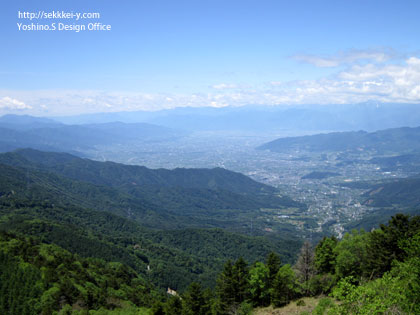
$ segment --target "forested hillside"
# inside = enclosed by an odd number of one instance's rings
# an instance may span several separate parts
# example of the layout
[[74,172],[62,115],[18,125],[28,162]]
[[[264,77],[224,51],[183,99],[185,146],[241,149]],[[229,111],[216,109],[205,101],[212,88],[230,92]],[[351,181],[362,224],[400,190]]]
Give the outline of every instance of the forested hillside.
[[[0,307],[2,314],[52,314],[60,309],[60,314],[81,314],[82,310],[91,310],[88,314],[251,314],[254,309],[268,306],[283,307],[295,299],[297,307],[306,305],[302,297],[330,295],[319,300],[319,304],[312,311],[316,314],[418,314],[420,294],[420,218],[397,215],[387,224],[372,232],[356,231],[345,235],[342,240],[327,236],[314,247],[308,242],[304,243],[295,265],[285,264],[278,255],[272,252],[267,255],[265,260],[252,263],[242,258],[227,260],[217,276],[215,289],[205,288],[202,282],[191,282],[187,289],[172,296],[154,289],[150,283],[151,275],[147,272],[140,276],[135,270],[123,264],[107,262],[96,258],[82,258],[55,245],[48,245],[36,238],[19,236],[3,232],[0,237],[0,290],[1,294]],[[172,242],[167,238],[166,243]],[[194,243],[191,247],[194,252]],[[97,313],[93,310],[102,310]]]
[[[156,170],[113,163],[101,163],[66,154],[48,153],[31,150],[21,150],[0,155],[0,293],[0,314],[13,314],[93,314],[250,314],[254,309],[283,307],[293,301],[300,305],[305,303],[302,298],[324,296],[314,310],[315,314],[360,314],[385,313],[415,314],[419,312],[420,276],[420,216],[395,215],[388,224],[370,232],[354,230],[339,240],[333,237],[325,237],[317,244],[303,243],[294,230],[287,229],[273,237],[238,234],[214,227],[219,226],[241,231],[239,216],[249,214],[263,206],[304,206],[286,197],[279,198],[274,188],[254,181],[240,174],[221,169],[198,169]],[[367,195],[370,199],[383,192],[391,199],[417,186],[408,184],[400,189],[374,187]],[[164,293],[168,288],[178,291],[177,296]],[[413,211],[415,203],[406,203],[407,212]],[[396,211],[392,205],[382,211]]]
[[220,227],[244,232],[244,222],[249,221],[248,217],[252,211],[262,208],[283,208],[287,207],[306,208],[304,204],[297,202],[286,196],[279,196],[273,187],[256,182],[241,174],[218,168],[214,169],[196,169],[154,170],[139,166],[131,166],[110,162],[98,162],[63,153],[44,152],[28,149],[0,155],[3,171],[4,194],[11,190],[21,195],[40,200],[59,195],[62,202],[103,211],[108,211],[127,218],[136,220],[143,225],[155,228],[210,227]]
[[[184,215],[189,212],[193,213],[195,208],[188,209],[185,194],[190,190],[176,187],[172,191],[178,189],[179,209],[187,208],[181,214],[168,207],[161,209],[159,205],[121,188],[116,188],[111,185],[99,185],[66,177],[57,172],[45,170],[42,165],[48,165],[51,169],[58,164],[57,156],[61,162],[81,161],[109,175],[102,176],[111,182],[112,173],[116,179],[119,170],[125,170],[123,165],[110,163],[112,172],[106,173],[108,163],[102,163],[84,160],[65,154],[35,152],[43,164],[32,162],[14,153],[1,155],[2,162],[9,164],[0,164],[0,229],[21,236],[31,236],[49,244],[54,244],[82,257],[95,257],[110,261],[116,261],[128,265],[138,273],[148,276],[148,280],[159,288],[169,287],[176,289],[184,289],[191,281],[200,281],[207,286],[213,286],[215,282],[215,275],[226,259],[236,259],[241,256],[252,261],[260,259],[272,250],[278,252],[285,261],[293,261],[300,243],[300,239],[293,239],[293,235],[288,232],[274,239],[236,234],[220,229],[183,229],[187,227],[215,227],[219,221],[233,229],[241,224],[233,219],[234,209],[216,208],[215,205],[227,205],[224,200],[207,205],[206,211],[200,213],[201,217]],[[208,189],[208,197],[199,195],[202,200],[216,196],[234,196],[230,202],[239,202],[239,212],[241,198],[243,203],[248,202],[245,196],[231,192]],[[242,175],[234,173],[233,177],[245,178],[244,182],[259,187],[270,189],[273,188],[252,181]],[[141,174],[126,172],[129,181],[134,178],[142,180]],[[265,202],[263,196],[260,202],[257,197],[251,200],[256,207]],[[220,170],[223,176],[221,182],[228,179],[231,172]],[[166,201],[162,193],[149,199],[159,199],[162,204]],[[212,211],[219,216],[214,219],[205,216],[208,211]],[[212,176],[211,170],[203,170],[199,175],[203,173]],[[155,174],[150,170],[139,167],[138,169]],[[177,201],[167,201],[170,207]],[[120,178],[119,183],[126,182]],[[190,174],[195,175],[191,169]]]

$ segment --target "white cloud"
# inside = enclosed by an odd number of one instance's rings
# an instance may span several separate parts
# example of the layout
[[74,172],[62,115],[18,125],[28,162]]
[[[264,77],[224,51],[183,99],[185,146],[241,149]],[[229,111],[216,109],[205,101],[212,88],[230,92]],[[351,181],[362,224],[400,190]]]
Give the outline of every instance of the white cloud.
[[382,63],[396,57],[396,53],[389,49],[387,50],[356,50],[342,51],[337,54],[330,56],[320,56],[308,54],[302,54],[293,56],[293,59],[304,63],[308,63],[320,68],[331,67],[337,67],[342,65],[346,65],[361,62],[369,62]]
[[218,90],[231,89],[235,89],[239,87],[238,85],[234,84],[230,84],[221,83],[221,84],[214,85],[211,87]]
[[211,106],[215,107],[232,106],[240,106],[252,104],[271,105],[324,104],[344,104],[370,101],[385,102],[420,103],[420,57],[412,56],[403,60],[393,60],[393,62],[378,62],[379,57],[373,62],[352,64],[330,76],[316,80],[276,81],[258,85],[230,84],[220,84],[215,86],[216,90],[205,93],[175,94],[166,93],[158,94],[137,92],[115,91],[74,90],[0,91],[0,109],[2,113],[18,109],[26,111],[31,114],[50,115],[68,115],[84,113],[170,109],[185,106],[196,107]]
[[28,105],[23,102],[13,98],[6,96],[0,99],[0,109],[19,110],[31,109],[32,107]]

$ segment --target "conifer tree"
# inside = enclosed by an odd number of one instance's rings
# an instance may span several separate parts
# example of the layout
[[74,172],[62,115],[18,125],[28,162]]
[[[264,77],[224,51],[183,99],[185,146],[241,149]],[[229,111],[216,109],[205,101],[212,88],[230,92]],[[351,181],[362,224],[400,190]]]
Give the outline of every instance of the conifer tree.
[[298,286],[296,280],[296,276],[293,270],[288,263],[280,268],[277,274],[273,283],[272,302],[276,307],[280,307],[288,304],[291,300],[297,296],[299,291]]
[[182,303],[181,299],[177,296],[171,296],[167,301],[164,306],[163,308],[165,313],[165,315],[177,315],[182,314],[183,309],[182,307]]
[[248,297],[249,293],[249,272],[247,264],[241,256],[234,264],[232,269],[232,273],[235,290],[235,303],[239,304],[243,302]]
[[218,314],[222,314],[226,312],[231,306],[235,304],[235,297],[236,293],[235,283],[233,273],[233,268],[232,261],[228,260],[225,264],[223,270],[219,275],[217,280],[216,293],[217,295],[216,308],[215,312]]
[[281,266],[281,260],[279,256],[275,253],[274,252],[270,252],[267,257],[266,261],[267,261],[266,265],[267,265],[269,271],[268,278],[268,287],[271,288],[274,281],[276,275]]

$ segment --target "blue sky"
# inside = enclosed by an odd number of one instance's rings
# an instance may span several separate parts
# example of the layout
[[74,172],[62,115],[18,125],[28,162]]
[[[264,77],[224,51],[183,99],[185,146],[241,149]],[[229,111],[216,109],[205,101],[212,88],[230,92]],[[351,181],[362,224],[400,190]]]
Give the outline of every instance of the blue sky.
[[[0,36],[3,47],[0,51],[0,113],[26,113],[40,115],[53,115],[126,110],[153,110],[183,106],[239,106],[253,104],[285,106],[304,104],[331,104],[354,103],[367,101],[420,103],[420,1],[276,1],[258,0],[145,1],[87,0],[81,1],[59,0],[2,0],[0,4]],[[98,22],[111,25],[111,31],[18,31],[17,23],[49,24],[53,23],[84,24]],[[97,20],[18,20],[18,11],[38,12],[38,11],[99,12],[102,17]]]

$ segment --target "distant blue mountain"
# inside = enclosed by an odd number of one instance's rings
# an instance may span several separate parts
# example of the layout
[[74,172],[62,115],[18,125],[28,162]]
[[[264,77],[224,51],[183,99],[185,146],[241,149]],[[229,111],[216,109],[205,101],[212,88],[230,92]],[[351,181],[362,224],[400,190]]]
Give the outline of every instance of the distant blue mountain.
[[49,128],[62,126],[62,124],[55,120],[41,117],[37,117],[26,115],[14,115],[10,114],[6,115],[0,117],[0,127],[5,128],[17,130],[27,130],[39,128]]
[[20,148],[32,148],[47,151],[61,151],[73,153],[80,152],[98,145],[125,144],[134,141],[137,143],[154,141],[171,140],[185,135],[185,132],[165,127],[158,126],[146,123],[134,123],[130,124],[119,122],[100,124],[76,125],[67,125],[48,119],[29,116],[6,115],[0,118],[0,152],[5,152]]
[[275,152],[284,152],[292,150],[317,152],[328,151],[364,151],[368,150],[380,154],[402,154],[416,152],[420,152],[420,127],[415,128],[404,127],[398,128],[387,129],[369,133],[364,131],[344,132],[339,132],[319,134],[309,136],[280,138],[262,145],[257,149],[268,150]]
[[345,131],[364,130],[369,131],[406,126],[412,127],[420,125],[420,104],[379,104],[375,102],[366,102],[368,103],[355,104],[284,106],[266,106],[252,105],[240,107],[225,107],[221,108],[205,107],[195,108],[187,107],[151,112],[144,111],[92,114],[67,117],[55,117],[60,122],[76,124],[99,123],[118,121],[129,123],[140,122],[145,122],[177,129],[196,131],[248,131],[265,133],[270,132],[279,132],[285,130],[323,131]]

